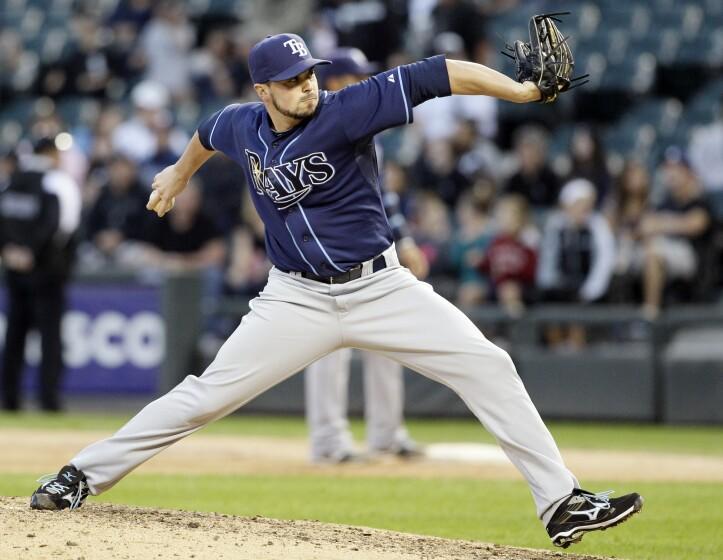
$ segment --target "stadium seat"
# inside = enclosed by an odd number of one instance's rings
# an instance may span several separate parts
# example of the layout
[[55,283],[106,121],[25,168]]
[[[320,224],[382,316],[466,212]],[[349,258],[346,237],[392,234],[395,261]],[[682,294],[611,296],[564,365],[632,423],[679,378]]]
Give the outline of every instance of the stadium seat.
[[93,123],[97,118],[100,111],[100,104],[98,100],[92,98],[78,97],[66,97],[58,101],[57,106],[57,111],[60,115],[64,123],[70,128],[72,128],[82,123],[85,124]]
[[22,99],[11,103],[3,105],[0,111],[0,122],[14,121],[27,124],[33,112],[33,107],[35,103],[36,99]]

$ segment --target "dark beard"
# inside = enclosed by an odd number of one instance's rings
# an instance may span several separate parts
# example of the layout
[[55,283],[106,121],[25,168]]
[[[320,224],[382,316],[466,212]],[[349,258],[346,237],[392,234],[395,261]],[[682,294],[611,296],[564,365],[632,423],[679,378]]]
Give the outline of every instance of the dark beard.
[[298,113],[281,108],[277,103],[275,97],[271,94],[272,103],[275,109],[281,114],[286,117],[298,120],[302,120],[308,118],[315,112],[316,106],[307,113]]

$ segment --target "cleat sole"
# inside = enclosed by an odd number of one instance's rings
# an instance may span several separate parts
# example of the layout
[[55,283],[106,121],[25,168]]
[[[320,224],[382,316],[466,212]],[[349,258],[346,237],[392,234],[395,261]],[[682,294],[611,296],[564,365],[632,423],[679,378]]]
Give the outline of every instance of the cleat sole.
[[43,494],[32,494],[30,505],[31,509],[40,510],[58,510],[60,509],[50,496]]

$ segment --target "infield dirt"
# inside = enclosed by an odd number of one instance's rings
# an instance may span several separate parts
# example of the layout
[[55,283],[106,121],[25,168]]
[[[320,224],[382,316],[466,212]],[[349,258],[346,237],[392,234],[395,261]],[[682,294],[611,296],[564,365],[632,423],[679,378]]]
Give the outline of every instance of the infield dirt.
[[0,557],[4,560],[135,560],[167,559],[222,560],[471,560],[548,560],[564,558],[568,560],[591,560],[601,558],[548,551],[508,547],[469,541],[446,539],[365,528],[308,521],[283,521],[259,517],[248,518],[216,514],[147,509],[98,503],[85,505],[82,509],[71,512],[39,512],[28,509],[28,498],[0,498]]
[[[375,476],[408,477],[423,479],[436,479],[441,476],[480,479],[520,480],[521,476],[509,462],[467,463],[431,460],[405,461],[390,457],[380,457],[368,462],[342,465],[311,465],[308,459],[308,442],[302,438],[290,438],[206,435],[201,432],[172,446],[140,467],[137,472],[192,475],[197,474],[308,474],[341,477]],[[567,466],[582,480],[630,480],[631,473],[638,473],[649,481],[676,481],[723,482],[723,457],[639,452],[562,449]],[[27,429],[7,428],[2,433],[3,459],[0,463],[0,473],[34,473],[38,475],[55,472],[69,459],[68,453],[78,451],[87,445],[111,434],[104,432],[58,430],[46,431]]]

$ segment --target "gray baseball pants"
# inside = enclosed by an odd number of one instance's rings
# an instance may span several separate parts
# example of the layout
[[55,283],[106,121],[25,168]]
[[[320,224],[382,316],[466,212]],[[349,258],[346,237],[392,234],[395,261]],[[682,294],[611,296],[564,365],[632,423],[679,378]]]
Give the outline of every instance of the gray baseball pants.
[[[333,457],[353,451],[353,442],[349,427],[347,408],[349,389],[349,379],[352,351],[349,347],[331,353],[307,367],[305,373],[306,415],[310,433],[311,449],[311,459],[315,461],[328,457]],[[409,444],[410,439],[403,422],[404,389],[403,370],[399,363],[371,352],[362,352],[364,397],[364,410],[367,446],[372,451],[395,450]]]
[[92,495],[109,489],[133,469],[182,438],[228,414],[261,393],[329,353],[344,347],[367,349],[386,356],[454,390],[497,441],[527,481],[536,504],[538,517],[579,484],[564,464],[555,443],[531,401],[508,354],[487,340],[463,313],[398,264],[393,245],[384,254],[389,267],[372,274],[370,262],[365,264],[362,278],[342,284],[325,284],[273,269],[265,289],[251,303],[251,308],[201,377],[188,376],[171,391],[145,407],[113,436],[88,446],[69,462],[85,473]]

